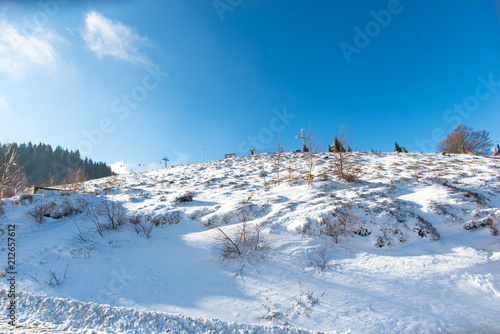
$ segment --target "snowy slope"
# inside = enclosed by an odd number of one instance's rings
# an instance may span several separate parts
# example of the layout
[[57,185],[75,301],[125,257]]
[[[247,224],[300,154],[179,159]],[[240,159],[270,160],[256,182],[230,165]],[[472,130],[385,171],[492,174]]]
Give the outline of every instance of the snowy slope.
[[[274,333],[300,329],[331,332],[371,333],[386,332],[430,333],[441,332],[499,332],[500,296],[500,239],[491,233],[500,222],[500,160],[487,157],[427,154],[393,154],[355,153],[362,172],[359,183],[339,182],[333,175],[333,154],[322,154],[313,172],[314,180],[308,186],[302,154],[287,153],[281,166],[280,183],[275,183],[277,175],[272,155],[172,167],[86,182],[80,193],[41,192],[32,198],[4,200],[1,228],[5,231],[7,224],[17,224],[18,283],[20,311],[19,325],[32,326],[39,324],[55,330],[94,330],[104,332],[162,332],[168,327],[174,332],[194,332],[205,331]],[[149,236],[129,221],[99,235],[89,213],[106,202],[122,205],[128,218],[157,223]],[[264,247],[232,260],[221,260],[221,231],[233,237],[244,225],[250,230],[259,225]],[[326,234],[325,221],[334,221],[347,212],[350,229],[336,239]],[[36,224],[28,214],[42,204],[48,216],[43,224]],[[0,257],[7,260],[6,237],[3,233]],[[175,199],[189,192],[194,200],[179,204]],[[62,308],[67,316],[53,314]],[[54,284],[51,272],[61,281]],[[5,300],[5,292],[0,292],[0,299]],[[267,173],[263,178],[261,163]],[[8,288],[4,279],[2,289]]]

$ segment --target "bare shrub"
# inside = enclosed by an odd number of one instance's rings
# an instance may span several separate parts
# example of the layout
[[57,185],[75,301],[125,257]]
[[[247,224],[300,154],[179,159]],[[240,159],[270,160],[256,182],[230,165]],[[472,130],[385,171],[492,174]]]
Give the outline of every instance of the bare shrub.
[[141,222],[139,223],[143,233],[145,237],[149,239],[151,235],[154,225],[150,222],[146,220],[141,220]]
[[355,225],[357,221],[357,217],[351,213],[352,207],[350,204],[344,204],[339,208],[335,208],[332,213],[320,219],[321,233],[326,235],[332,237],[335,243],[338,243],[340,236],[348,236],[352,234],[355,229]]
[[74,232],[75,236],[74,237],[75,242],[78,243],[85,244],[91,241],[91,239],[88,233],[82,232],[82,231],[76,221],[75,220],[75,224],[77,228],[77,232]]
[[481,131],[474,131],[469,127],[459,123],[454,129],[454,130],[438,143],[437,147],[439,151],[446,153],[465,154],[470,153],[472,154],[485,155],[489,154],[489,151],[493,144],[489,137],[489,133],[485,130]]
[[27,214],[32,220],[36,225],[40,225],[44,223],[45,223],[45,219],[44,214],[45,209],[43,203],[43,199],[40,199],[39,203],[34,205],[34,207],[30,210],[29,210]]
[[140,234],[142,232],[144,236],[148,239],[151,237],[151,234],[154,227],[157,226],[151,219],[152,218],[148,216],[144,216],[146,217],[136,215],[135,217],[129,218],[128,219],[129,223],[132,225],[136,234]]
[[276,152],[273,156],[273,167],[275,175],[275,184],[279,186],[281,179],[280,180],[281,171],[281,166],[283,162],[283,153],[284,149],[281,141],[278,135],[277,142],[277,148]]
[[50,287],[56,287],[60,286],[66,277],[67,271],[68,266],[66,266],[65,270],[58,271],[48,270],[47,272],[49,275],[49,279],[45,283]]
[[83,182],[87,180],[88,179],[86,174],[82,168],[71,168],[67,170],[67,173],[63,181],[65,185],[65,189],[69,191],[76,192],[83,187]]
[[267,182],[266,178],[267,174],[266,169],[265,171],[264,161],[262,157],[262,152],[260,152],[259,155],[259,163],[260,167],[259,176],[263,178],[264,183],[264,187],[267,187]]
[[225,231],[220,227],[215,228],[218,233],[216,237],[217,247],[220,253],[221,260],[232,260],[245,257],[254,252],[259,252],[265,250],[267,247],[267,240],[263,237],[261,232],[262,230],[263,224],[254,224],[250,225],[246,221],[237,226],[234,230]]
[[306,178],[309,185],[313,178],[313,172],[314,168],[317,164],[320,159],[319,152],[321,148],[321,143],[318,139],[316,134],[312,130],[310,125],[307,136],[309,139],[309,147],[307,151],[303,153],[303,157],[306,168],[307,173]]
[[176,197],[173,201],[175,203],[184,203],[192,201],[193,199],[194,194],[192,192],[188,192],[184,194]]
[[87,203],[85,213],[88,220],[92,221],[95,227],[95,231],[103,238],[104,238],[103,233],[104,229],[102,224],[101,223],[101,218],[100,211],[97,206],[91,203]]
[[288,182],[293,183],[295,183],[299,180],[299,176],[296,172],[296,165],[292,158],[291,158],[289,159],[288,160],[287,173]]
[[25,180],[23,168],[20,164],[20,156],[17,149],[17,144],[0,144],[0,199],[7,197],[7,195],[13,195],[11,191],[6,190],[15,186],[16,184]]
[[136,216],[128,219],[129,223],[131,224],[133,228],[136,233],[136,234],[140,234],[142,230],[141,219],[141,217],[137,215]]
[[417,182],[421,181],[420,180],[420,179],[425,171],[425,168],[417,161],[416,161],[411,165],[409,166],[410,174],[415,180]]
[[106,228],[113,230],[117,229],[120,226],[126,221],[126,214],[125,210],[121,204],[116,202],[112,200],[107,200],[99,204],[98,209],[98,213],[107,219],[108,223],[105,227]]
[[83,212],[83,209],[77,205],[65,200],[62,204],[58,204],[51,202],[43,206],[43,216],[48,217],[55,219],[59,219],[72,216]]
[[427,238],[430,240],[435,241],[440,239],[440,235],[437,230],[431,223],[420,216],[417,216],[417,225],[414,229],[414,230],[419,236],[423,238]]
[[301,316],[310,317],[313,311],[314,306],[316,306],[325,293],[323,293],[317,297],[314,296],[314,292],[308,291],[304,292],[300,281],[299,279],[299,293],[290,300],[291,305],[284,311],[281,306],[275,303],[268,297],[264,297],[268,304],[261,304],[266,311],[266,314],[259,319],[268,320],[286,326],[288,325],[290,320],[295,319]]
[[334,153],[334,173],[338,178],[347,182],[355,182],[359,180],[360,169],[356,154],[346,149],[352,145],[352,138],[348,134],[347,130],[347,126],[341,125],[338,131],[337,137],[338,143],[340,146],[339,150]]
[[332,251],[334,247],[327,242],[325,242],[325,244],[321,246],[318,246],[313,249],[313,254],[309,256],[310,264],[315,267],[319,268],[322,271],[330,266],[329,265],[328,263],[330,263]]
[[146,218],[151,224],[155,226],[168,225],[174,225],[180,222],[182,218],[180,212],[178,211],[174,211],[161,215],[152,217],[148,216]]

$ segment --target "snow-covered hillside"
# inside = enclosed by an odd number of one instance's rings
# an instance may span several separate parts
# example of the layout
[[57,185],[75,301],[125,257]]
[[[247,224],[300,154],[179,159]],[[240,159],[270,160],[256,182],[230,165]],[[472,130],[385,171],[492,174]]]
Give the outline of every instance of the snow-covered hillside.
[[[286,153],[281,162],[280,184],[276,182],[275,158],[269,155],[178,166],[90,181],[77,193],[71,194],[49,191],[5,200],[1,210],[0,254],[3,269],[7,263],[7,225],[16,223],[16,250],[19,332],[46,331],[138,333],[169,332],[207,332],[272,333],[288,332],[417,333],[498,333],[500,329],[500,239],[495,234],[500,225],[500,160],[488,157],[428,154],[354,153],[361,171],[359,183],[340,182],[334,176],[334,155],[323,153],[313,171],[314,179],[307,185],[302,153]],[[1,329],[10,330],[6,315],[8,282],[2,278],[0,297]]]

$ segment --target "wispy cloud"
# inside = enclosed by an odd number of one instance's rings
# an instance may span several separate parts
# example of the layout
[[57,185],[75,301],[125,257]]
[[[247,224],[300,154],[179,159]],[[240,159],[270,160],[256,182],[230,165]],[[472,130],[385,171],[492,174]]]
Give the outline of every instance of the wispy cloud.
[[35,29],[34,34],[27,36],[22,34],[18,29],[11,25],[6,23],[0,23],[0,71],[6,72],[15,77],[23,76],[28,70],[34,67],[41,67],[46,69],[54,67],[56,60],[56,55],[52,42],[58,38],[54,33],[42,28]]
[[118,21],[113,21],[94,11],[92,11],[86,14],[85,21],[85,28],[80,31],[82,37],[85,41],[90,50],[100,57],[108,56],[137,65],[145,66],[151,63],[149,59],[138,51],[138,47],[142,45],[146,45],[150,43],[148,38],[139,36],[132,28]]

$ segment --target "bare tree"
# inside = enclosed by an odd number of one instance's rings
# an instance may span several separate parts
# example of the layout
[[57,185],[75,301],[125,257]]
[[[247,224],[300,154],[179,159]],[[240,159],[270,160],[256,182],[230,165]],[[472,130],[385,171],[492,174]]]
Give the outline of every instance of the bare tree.
[[87,180],[87,177],[85,171],[81,168],[71,168],[67,170],[67,172],[66,176],[63,182],[66,186],[66,189],[75,192],[77,192],[80,187],[82,186],[83,182]]
[[339,237],[343,235],[347,237],[347,236],[352,234],[355,225],[357,221],[357,217],[351,213],[352,207],[350,203],[347,203],[338,208],[336,208],[328,215],[324,217],[320,220],[321,229],[322,233],[331,237],[332,237],[335,243],[338,243]]
[[335,160],[334,173],[335,171],[336,176],[342,180],[349,182],[354,182],[358,180],[359,175],[360,171],[356,159],[356,155],[348,149],[352,144],[352,138],[348,135],[347,126],[345,125],[341,125],[338,131],[337,137],[339,148],[334,154]]
[[318,154],[321,148],[321,143],[318,139],[316,134],[312,130],[310,125],[307,134],[309,145],[308,151],[303,153],[304,160],[307,172],[306,178],[309,186],[311,179],[312,181],[314,177],[312,173],[320,158]]
[[216,227],[215,229],[218,233],[216,237],[217,247],[220,252],[221,260],[232,260],[245,257],[253,252],[265,250],[267,247],[267,240],[262,235],[263,224],[257,224],[251,225],[246,222],[243,222],[234,229],[227,232],[222,227]]
[[260,169],[259,176],[263,178],[264,183],[264,187],[267,188],[267,182],[266,177],[267,173],[265,169],[264,161],[262,155],[262,148],[259,154],[259,161]]
[[4,144],[0,146],[0,199],[6,197],[6,189],[9,187],[14,187],[17,183],[22,181],[24,176],[22,167],[20,164],[20,156],[17,150],[17,144]]
[[281,172],[281,167],[283,160],[283,153],[284,149],[281,140],[278,135],[277,142],[277,150],[273,157],[273,161],[275,176],[275,181],[276,185],[279,185],[281,180],[280,178]]
[[437,147],[439,151],[447,153],[465,154],[469,153],[481,155],[487,155],[493,144],[489,137],[489,132],[485,131],[475,131],[471,128],[462,124],[456,126],[454,130],[438,143]]

